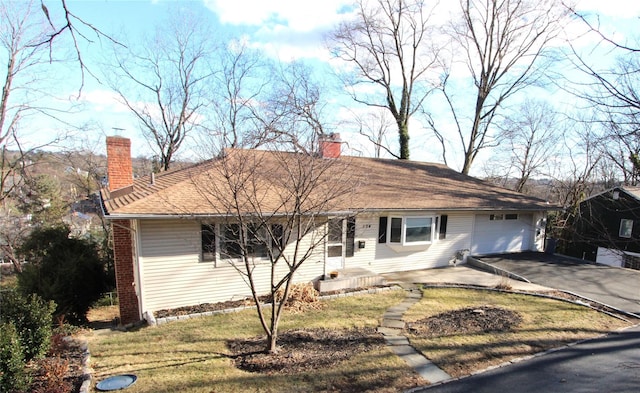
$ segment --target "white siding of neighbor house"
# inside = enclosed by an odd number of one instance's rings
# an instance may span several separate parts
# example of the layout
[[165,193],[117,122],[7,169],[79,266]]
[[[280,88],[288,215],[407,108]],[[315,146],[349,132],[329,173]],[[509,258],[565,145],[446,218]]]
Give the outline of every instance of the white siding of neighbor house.
[[[201,245],[200,224],[192,220],[140,220],[138,228],[140,282],[142,289],[142,312],[192,305],[242,299],[251,296],[249,288],[235,268],[228,262],[224,260],[213,262],[200,262]],[[307,282],[322,275],[324,267],[322,250],[308,260],[295,277],[295,282]],[[267,293],[270,279],[270,263],[264,263],[256,268],[255,277],[260,293]]]
[[[358,215],[356,219],[356,234],[355,239],[356,245],[354,257],[346,258],[345,268],[364,268],[377,273],[395,272],[447,266],[458,250],[470,249],[470,236],[472,228],[473,217],[471,213],[460,213],[448,214],[447,230],[445,239],[437,239],[430,246],[404,247],[392,246],[388,243],[377,243],[379,220],[379,216],[403,216],[399,213],[384,213],[379,215]],[[358,241],[365,241],[365,249],[358,249]]]

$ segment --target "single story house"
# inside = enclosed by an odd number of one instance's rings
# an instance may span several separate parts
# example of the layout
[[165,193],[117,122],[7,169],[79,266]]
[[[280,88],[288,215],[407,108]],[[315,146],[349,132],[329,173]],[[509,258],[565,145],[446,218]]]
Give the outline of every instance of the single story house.
[[[117,284],[122,325],[143,320],[145,313],[163,309],[240,299],[250,296],[249,288],[229,259],[234,253],[233,247],[224,240],[234,236],[229,219],[239,212],[250,220],[257,208],[260,212],[282,209],[281,199],[285,189],[294,185],[274,184],[283,178],[277,172],[303,169],[282,167],[282,161],[295,161],[301,154],[277,151],[228,149],[218,157],[183,169],[133,179],[129,140],[121,137],[107,137],[108,167],[108,186],[100,192],[105,215],[112,225]],[[336,182],[348,185],[349,192],[334,199],[323,214],[324,220],[311,235],[319,234],[322,243],[294,276],[296,282],[318,281],[334,270],[361,268],[376,274],[447,266],[456,255],[470,253],[474,255],[543,250],[547,211],[551,207],[546,201],[521,194],[460,173],[440,164],[402,160],[343,156],[338,134],[320,140],[319,152],[311,159],[334,164],[329,170],[316,172],[318,194],[328,193]],[[232,170],[226,176],[221,168],[229,168],[231,161],[240,166],[252,161],[261,163],[244,174],[244,184],[232,192],[212,194],[211,189],[223,189],[219,184],[230,181]],[[260,194],[259,203],[244,203],[236,212],[224,205],[226,199],[243,193]],[[257,284],[267,290],[269,283],[269,266],[257,263],[255,267]],[[260,250],[256,247],[255,260],[261,259]]]
[[617,186],[592,196],[580,203],[578,213],[573,223],[572,239],[567,245],[567,254],[580,258],[611,266],[640,269],[640,187],[624,186]]

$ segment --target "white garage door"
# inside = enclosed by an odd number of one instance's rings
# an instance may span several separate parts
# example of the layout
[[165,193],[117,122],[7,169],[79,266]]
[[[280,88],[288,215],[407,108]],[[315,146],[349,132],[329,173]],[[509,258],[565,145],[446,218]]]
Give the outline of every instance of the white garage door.
[[530,249],[533,231],[532,230],[532,214],[479,214],[475,216],[474,229],[471,254],[487,254],[524,251]]

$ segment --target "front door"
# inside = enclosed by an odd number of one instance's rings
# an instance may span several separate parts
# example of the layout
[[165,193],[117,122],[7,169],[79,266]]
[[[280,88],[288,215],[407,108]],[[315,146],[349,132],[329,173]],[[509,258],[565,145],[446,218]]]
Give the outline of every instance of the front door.
[[332,271],[341,269],[344,267],[345,237],[345,232],[344,228],[346,220],[337,218],[328,220],[327,252],[326,265],[326,272],[328,273]]

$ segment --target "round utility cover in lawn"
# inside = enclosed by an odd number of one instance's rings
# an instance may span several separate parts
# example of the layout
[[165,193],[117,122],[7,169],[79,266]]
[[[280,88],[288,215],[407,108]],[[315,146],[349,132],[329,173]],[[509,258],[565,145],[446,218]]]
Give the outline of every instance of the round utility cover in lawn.
[[134,384],[137,379],[137,375],[127,374],[126,374],[109,377],[101,381],[96,385],[96,389],[100,391],[110,391],[124,389]]

